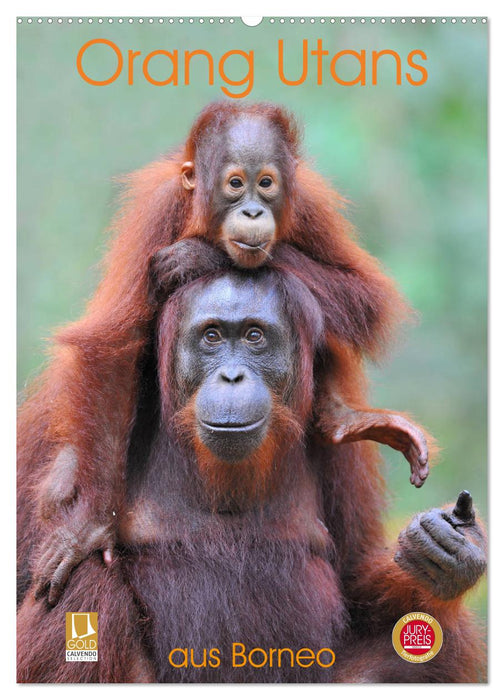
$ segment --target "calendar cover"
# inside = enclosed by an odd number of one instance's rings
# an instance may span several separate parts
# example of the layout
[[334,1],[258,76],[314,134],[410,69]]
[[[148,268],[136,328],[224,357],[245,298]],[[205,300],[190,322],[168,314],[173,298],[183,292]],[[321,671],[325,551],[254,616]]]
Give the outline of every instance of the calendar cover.
[[17,18],[18,132],[18,523],[17,680],[26,683],[486,683],[487,451],[487,19],[479,17],[43,17]]

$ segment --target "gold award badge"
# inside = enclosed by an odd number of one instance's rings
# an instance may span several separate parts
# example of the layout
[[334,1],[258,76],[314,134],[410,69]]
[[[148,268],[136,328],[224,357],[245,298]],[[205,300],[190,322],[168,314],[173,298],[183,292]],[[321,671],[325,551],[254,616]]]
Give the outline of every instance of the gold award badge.
[[410,663],[424,663],[434,658],[441,649],[443,641],[443,635],[441,626],[435,618],[423,612],[412,612],[400,618],[394,627],[392,635],[393,646],[399,656]]
[[66,661],[81,662],[89,662],[98,661],[98,613],[94,612],[66,612]]

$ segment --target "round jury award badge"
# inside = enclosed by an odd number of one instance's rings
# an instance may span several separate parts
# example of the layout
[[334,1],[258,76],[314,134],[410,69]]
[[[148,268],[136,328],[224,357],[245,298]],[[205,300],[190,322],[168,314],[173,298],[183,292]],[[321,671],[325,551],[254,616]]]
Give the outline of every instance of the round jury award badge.
[[400,657],[411,663],[424,663],[434,658],[441,649],[443,641],[443,635],[441,627],[437,620],[428,614],[420,612],[412,612],[400,618],[393,628],[392,641],[395,650]]

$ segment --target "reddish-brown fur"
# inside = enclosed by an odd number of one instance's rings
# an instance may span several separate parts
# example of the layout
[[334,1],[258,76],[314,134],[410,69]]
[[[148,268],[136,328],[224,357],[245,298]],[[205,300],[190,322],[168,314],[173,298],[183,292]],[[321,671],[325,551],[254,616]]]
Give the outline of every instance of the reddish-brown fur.
[[[208,175],[194,192],[185,191],[181,183],[181,164],[195,156],[203,134],[218,132],[238,114],[262,115],[282,136],[286,204],[278,238],[307,253],[306,269],[297,271],[303,281],[317,294],[329,319],[328,334],[335,335],[344,346],[377,358],[387,343],[398,320],[404,317],[405,307],[392,282],[382,272],[377,262],[356,244],[350,225],[340,212],[344,201],[299,158],[299,135],[294,121],[280,107],[263,104],[243,106],[225,103],[209,106],[195,123],[184,148],[127,177],[123,205],[112,227],[117,234],[105,260],[105,275],[82,319],[61,330],[56,336],[50,364],[21,408],[19,420],[19,480],[32,479],[34,471],[44,467],[50,473],[52,460],[63,445],[73,444],[77,452],[76,492],[82,509],[88,509],[88,520],[109,521],[121,509],[126,450],[135,410],[138,377],[137,366],[148,339],[150,322],[156,309],[149,296],[149,261],[155,252],[181,238],[208,234],[210,213],[210,188],[220,160],[207,154]],[[53,524],[67,524],[72,514],[57,503],[52,506]],[[21,535],[21,549],[25,579],[32,544]],[[333,372],[338,383],[343,380],[337,356]],[[363,397],[352,390],[356,400],[349,405],[364,405]],[[318,412],[324,415],[323,404]]]
[[[57,336],[52,360],[21,408],[18,433],[19,481],[18,516],[21,601],[30,585],[37,549],[58,525],[71,525],[77,510],[85,520],[110,520],[112,512],[123,513],[125,496],[124,479],[128,442],[136,413],[140,361],[146,356],[156,307],[149,296],[149,261],[158,250],[180,239],[208,235],[210,194],[208,188],[218,163],[211,162],[205,186],[190,193],[183,188],[180,177],[182,163],[195,158],[199,137],[212,123],[217,131],[238,113],[261,114],[281,132],[285,151],[286,202],[271,266],[294,277],[309,288],[321,306],[325,322],[328,350],[321,360],[316,377],[321,398],[315,412],[320,415],[322,427],[331,420],[324,412],[324,391],[333,382],[349,407],[366,407],[362,354],[378,358],[407,310],[391,281],[383,274],[377,262],[356,244],[351,227],[341,212],[344,201],[300,159],[297,129],[281,109],[270,105],[240,107],[228,104],[210,106],[194,125],[185,148],[127,177],[123,206],[113,226],[117,234],[105,262],[105,276],[82,319],[62,330]],[[338,560],[344,563],[343,578],[352,579],[363,562],[363,552],[371,552],[381,545],[380,515],[383,507],[374,447],[368,444],[342,445],[336,449],[309,441],[309,458],[323,473],[328,526],[336,544]],[[60,447],[69,444],[75,446],[78,456],[74,502],[66,505],[55,504],[50,520],[41,513],[40,502],[44,496],[41,486],[51,475],[52,462]],[[52,614],[46,611],[45,602],[26,600],[21,619],[56,620],[47,627],[48,638],[57,633],[59,616],[67,596]],[[105,582],[102,595],[105,607],[111,575],[86,562],[74,576]],[[300,378],[311,377],[311,361],[303,326],[300,322]],[[383,595],[384,574],[366,588],[365,598]],[[474,677],[473,667],[465,660],[453,670],[459,679]],[[117,595],[127,607],[129,593],[118,588]],[[448,624],[457,627],[458,613],[448,617]],[[21,637],[21,658],[30,653]],[[173,399],[165,387],[163,397],[167,403]],[[442,669],[441,679],[447,679],[452,671]],[[304,397],[312,396],[311,378]],[[174,310],[170,321],[176,329],[177,316]],[[110,678],[109,667],[100,678]],[[391,591],[399,596],[398,583]]]
[[[319,443],[310,428],[317,313],[306,287],[300,286],[296,271],[302,266],[303,255],[292,253],[292,270],[272,268],[282,290],[291,325],[305,329],[300,336],[290,407],[303,431],[302,440],[293,440],[280,456],[275,474],[276,486],[268,494],[248,492],[249,504],[263,504],[265,510],[252,508],[239,519],[202,510],[206,528],[198,536],[184,523],[185,511],[175,510],[181,523],[169,526],[163,543],[162,519],[143,540],[133,540],[109,570],[93,555],[76,570],[58,605],[51,609],[29,591],[20,609],[18,671],[20,682],[125,682],[149,680],[227,681],[334,680],[345,682],[473,682],[481,679],[483,646],[461,599],[448,602],[438,600],[393,562],[393,551],[385,548],[381,521],[384,509],[384,486],[375,444],[359,443],[334,447]],[[186,399],[174,393],[174,351],[183,288],[167,303],[159,325],[159,368],[161,399],[149,392],[143,409],[147,415],[162,415],[150,460],[154,460],[154,492],[163,492],[163,479],[168,479],[177,498],[177,481],[199,501],[199,489],[206,493],[209,482],[195,480],[197,458],[185,440],[176,438],[179,412]],[[337,661],[330,673],[303,669],[266,671],[226,669],[220,673],[200,669],[174,670],[166,665],[167,651],[174,646],[193,646],[199,655],[204,644],[223,646],[240,641],[251,647],[271,644],[272,639],[290,648],[333,646]],[[423,610],[436,617],[443,629],[444,645],[437,657],[428,663],[412,665],[398,658],[390,642],[391,628],[402,614]],[[99,662],[95,664],[72,664],[64,662],[64,611],[99,611]],[[20,482],[20,501],[26,509],[31,501],[28,481]],[[24,510],[25,523],[35,543],[40,534]],[[142,506],[134,497],[129,507],[135,515]],[[264,455],[248,466],[260,470]],[[322,519],[329,531],[327,536],[314,515]],[[236,632],[225,624],[227,620],[236,621]],[[218,480],[221,492],[226,484]]]

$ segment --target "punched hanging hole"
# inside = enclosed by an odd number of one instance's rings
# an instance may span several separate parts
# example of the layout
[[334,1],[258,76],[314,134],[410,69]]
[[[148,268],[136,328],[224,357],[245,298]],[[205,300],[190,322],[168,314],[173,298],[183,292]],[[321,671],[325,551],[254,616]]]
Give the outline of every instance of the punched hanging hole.
[[252,16],[248,16],[246,17],[242,17],[241,19],[244,24],[250,27],[254,27],[259,25],[262,21],[263,17]]

